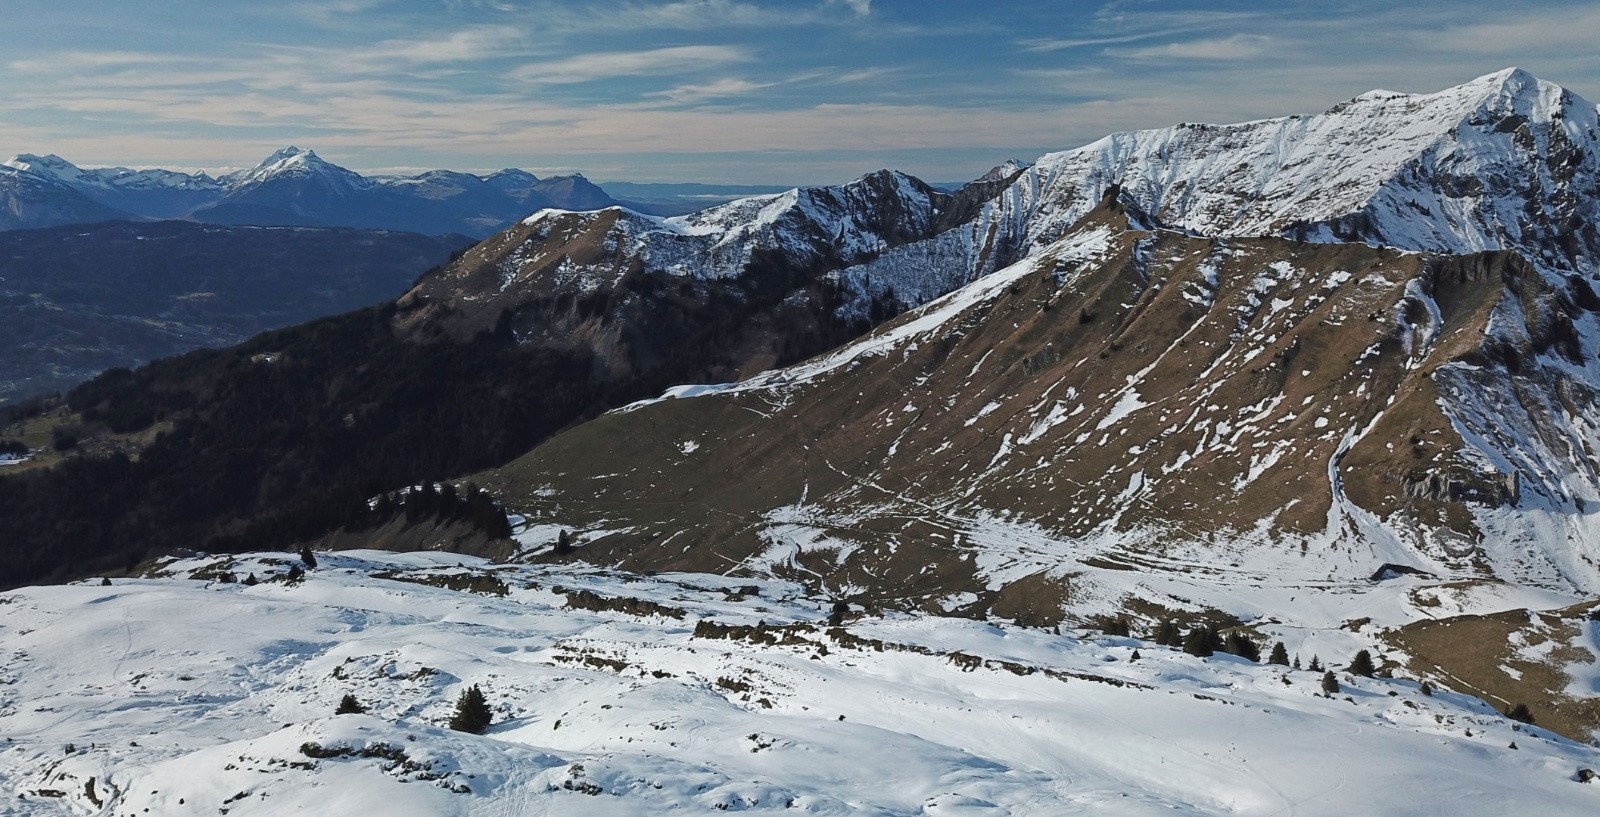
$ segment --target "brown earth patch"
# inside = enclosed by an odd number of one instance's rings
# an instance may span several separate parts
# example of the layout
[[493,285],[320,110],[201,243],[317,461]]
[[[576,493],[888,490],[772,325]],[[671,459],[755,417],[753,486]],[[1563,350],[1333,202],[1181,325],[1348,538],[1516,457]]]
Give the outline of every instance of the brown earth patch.
[[[1592,610],[1600,610],[1600,603],[1591,602],[1557,611],[1535,613],[1522,609],[1487,615],[1469,615],[1413,623],[1387,634],[1386,639],[1396,650],[1411,655],[1410,669],[1421,677],[1432,678],[1452,688],[1480,696],[1503,713],[1518,703],[1526,703],[1537,725],[1586,744],[1596,739],[1600,729],[1600,697],[1570,695],[1566,691],[1572,679],[1559,667],[1596,660],[1592,651],[1573,644],[1584,620]],[[1555,641],[1546,661],[1531,661],[1518,656],[1512,640],[1517,633],[1529,646]]]

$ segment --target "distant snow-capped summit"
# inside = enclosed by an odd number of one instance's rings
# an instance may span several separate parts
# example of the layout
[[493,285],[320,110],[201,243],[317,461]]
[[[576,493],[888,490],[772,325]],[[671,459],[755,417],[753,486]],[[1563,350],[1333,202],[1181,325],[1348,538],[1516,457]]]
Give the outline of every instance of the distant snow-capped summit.
[[253,168],[224,176],[224,182],[232,192],[248,186],[266,183],[278,178],[316,179],[321,183],[356,190],[370,188],[373,182],[359,174],[324,160],[311,150],[290,145],[274,152]]

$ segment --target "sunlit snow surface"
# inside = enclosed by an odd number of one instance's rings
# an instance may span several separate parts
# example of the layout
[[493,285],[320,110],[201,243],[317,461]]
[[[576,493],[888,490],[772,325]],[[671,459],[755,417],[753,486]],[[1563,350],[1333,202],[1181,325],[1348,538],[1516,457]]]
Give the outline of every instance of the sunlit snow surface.
[[[726,811],[840,814],[1194,815],[1507,814],[1578,815],[1600,810],[1600,786],[1575,782],[1577,768],[1600,766],[1600,752],[1524,727],[1518,730],[1474,699],[1445,692],[1425,698],[1409,680],[1347,679],[1341,695],[1320,698],[1317,676],[1220,656],[1202,660],[1130,639],[1084,637],[927,616],[852,617],[845,630],[884,645],[841,643],[825,633],[827,602],[781,584],[697,575],[627,576],[584,568],[494,567],[466,556],[356,552],[327,556],[302,584],[246,586],[177,578],[25,589],[0,595],[0,814],[120,814],[648,815]],[[466,684],[479,684],[496,709],[495,724],[483,738],[444,730],[452,700]],[[440,575],[491,570],[511,589],[505,598],[374,577],[380,571]],[[704,617],[731,624],[765,623],[795,636],[785,646],[692,637],[696,621]],[[557,587],[648,600],[685,615],[571,610]],[[246,558],[236,569],[266,578],[285,569],[284,556]],[[371,715],[331,715],[347,691],[371,707]],[[210,564],[200,558],[176,565],[175,575],[191,575]]]

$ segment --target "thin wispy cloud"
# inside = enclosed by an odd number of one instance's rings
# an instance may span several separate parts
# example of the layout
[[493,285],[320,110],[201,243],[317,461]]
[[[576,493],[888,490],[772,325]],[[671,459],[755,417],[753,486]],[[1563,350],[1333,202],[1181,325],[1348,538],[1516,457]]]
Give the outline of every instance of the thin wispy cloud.
[[1272,38],[1260,35],[1236,34],[1229,37],[1193,40],[1129,49],[1108,49],[1107,53],[1113,56],[1136,60],[1241,60],[1255,58],[1265,53],[1273,42]]
[[745,96],[771,87],[777,83],[757,83],[742,79],[732,78],[722,78],[709,83],[685,85],[663,91],[651,92],[647,96],[663,99],[676,103],[692,103],[716,99]]
[[657,76],[709,69],[749,60],[750,56],[746,49],[730,46],[696,45],[653,49],[644,51],[587,53],[558,60],[526,64],[511,73],[511,78],[518,82],[538,84],[558,84],[590,82],[608,78],[632,76]]

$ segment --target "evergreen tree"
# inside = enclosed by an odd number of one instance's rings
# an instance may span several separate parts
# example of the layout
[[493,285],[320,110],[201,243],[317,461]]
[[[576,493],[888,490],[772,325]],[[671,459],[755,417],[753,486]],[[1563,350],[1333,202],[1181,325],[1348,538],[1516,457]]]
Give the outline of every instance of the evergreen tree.
[[1119,616],[1118,617],[1106,619],[1102,621],[1102,632],[1106,635],[1128,637],[1131,633],[1130,628],[1126,618]]
[[486,730],[492,721],[492,713],[485,697],[476,684],[461,693],[457,700],[455,709],[449,721],[449,728],[458,731],[481,734]]
[[1131,661],[1138,661],[1141,657],[1140,652],[1136,649],[1131,652],[1129,659],[1131,663]]
[[1368,650],[1363,649],[1356,654],[1349,668],[1349,672],[1353,674],[1368,677],[1372,677],[1376,670],[1371,656]]
[[1507,710],[1506,715],[1511,719],[1530,725],[1535,723],[1535,719],[1527,705],[1520,702]]
[[258,585],[259,581],[253,572],[248,574],[246,578],[242,583],[247,586],[253,586]]
[[1300,659],[1297,653],[1293,659],[1292,668],[1299,671],[1302,667]]
[[304,572],[299,565],[292,564],[284,575],[284,579],[285,583],[290,585],[297,584],[303,580],[304,576]]
[[1158,624],[1153,636],[1153,640],[1156,644],[1164,646],[1180,646],[1182,638],[1177,624],[1170,620],[1164,620]]
[[1280,641],[1275,643],[1271,651],[1268,661],[1269,664],[1285,666],[1289,666],[1289,658],[1284,644]]
[[1212,645],[1212,635],[1208,628],[1200,625],[1191,630],[1184,640],[1183,645],[1184,652],[1199,657],[1207,657],[1215,654]]
[[1420,687],[1420,691],[1422,695],[1431,697],[1433,694],[1433,687],[1430,681],[1423,681]]
[[102,578],[101,582],[101,586],[113,586],[111,581],[107,576],[106,578]]
[[1324,670],[1323,666],[1320,663],[1320,659],[1315,653],[1307,669],[1314,672]]
[[1331,695],[1335,694],[1341,691],[1339,683],[1332,670],[1325,671],[1321,683],[1321,687],[1324,693]]
[[1250,638],[1234,630],[1227,637],[1225,647],[1226,652],[1256,662],[1260,662],[1260,654],[1258,645]]
[[363,714],[367,712],[367,708],[358,701],[352,693],[346,693],[341,700],[336,710],[335,714]]
[[316,558],[309,546],[303,546],[299,555],[301,560],[305,565],[307,569],[316,569],[318,565]]

